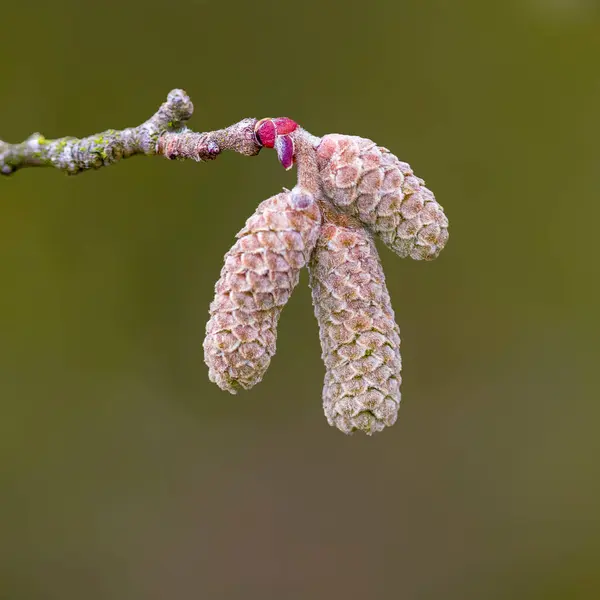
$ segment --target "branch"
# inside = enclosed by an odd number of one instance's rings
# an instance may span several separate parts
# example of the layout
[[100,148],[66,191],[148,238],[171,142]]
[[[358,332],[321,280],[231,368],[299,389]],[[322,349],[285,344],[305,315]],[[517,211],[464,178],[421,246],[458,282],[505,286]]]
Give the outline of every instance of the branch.
[[193,105],[188,95],[182,90],[177,89],[170,92],[166,101],[151,118],[139,126],[118,131],[113,129],[85,138],[66,137],[50,141],[37,132],[20,144],[10,144],[0,140],[0,175],[9,175],[24,167],[43,166],[54,167],[72,175],[91,169],[96,169],[113,164],[120,160],[137,154],[150,155],[162,154],[170,159],[193,159],[197,161],[213,160],[224,150],[232,150],[247,156],[257,155],[261,147],[256,140],[254,133],[256,119],[245,119],[227,128],[211,132],[197,133],[187,129],[184,124],[193,114]]
[[437,256],[448,240],[448,220],[433,194],[413,172],[410,166],[370,139],[336,133],[317,138],[288,117],[245,119],[222,130],[200,133],[189,130],[185,124],[193,114],[193,104],[184,90],[171,90],[166,101],[146,123],[120,131],[111,130],[83,139],[68,137],[48,141],[38,132],[18,145],[0,141],[0,175],[9,175],[26,166],[51,166],[71,174],[110,165],[134,154],[152,155],[161,154],[170,159],[212,160],[227,149],[252,157],[263,147],[274,149],[283,168],[297,167],[298,185],[262,202],[237,235],[237,241],[227,255],[215,291],[204,347],[210,380],[231,393],[254,386],[262,378],[275,351],[278,317],[297,283],[300,269],[308,265],[316,316],[321,329],[322,353],[326,368],[323,401],[327,421],[347,434],[360,429],[369,435],[395,423],[400,401],[401,366],[399,333],[374,239],[375,234],[399,256],[430,260]]

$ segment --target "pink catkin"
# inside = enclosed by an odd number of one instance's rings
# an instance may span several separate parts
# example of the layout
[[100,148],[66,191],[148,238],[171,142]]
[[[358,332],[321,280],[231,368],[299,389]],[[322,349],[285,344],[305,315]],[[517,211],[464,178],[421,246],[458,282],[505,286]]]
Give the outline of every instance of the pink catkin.
[[435,259],[448,240],[448,220],[433,194],[413,172],[408,164],[398,160],[390,151],[365,138],[338,134],[328,134],[322,138],[317,149],[319,168],[325,194],[341,210],[357,218],[381,238],[384,243],[400,256],[426,260]]
[[234,394],[240,389],[249,389],[261,380],[276,349],[277,324],[282,310],[299,279],[299,272],[307,263],[319,235],[321,220],[321,212],[313,197],[295,188],[292,192],[286,191],[263,201],[237,236],[238,240],[226,255],[220,278],[215,287],[215,298],[211,304],[204,345],[205,361],[209,368],[209,378],[223,389]]
[[359,429],[371,435],[396,421],[400,401],[401,365],[399,328],[396,323],[380,260],[371,235],[353,219],[327,211],[327,216],[309,266],[310,278],[316,317],[319,324],[323,359],[326,367],[323,395],[324,411],[328,422],[347,434]]

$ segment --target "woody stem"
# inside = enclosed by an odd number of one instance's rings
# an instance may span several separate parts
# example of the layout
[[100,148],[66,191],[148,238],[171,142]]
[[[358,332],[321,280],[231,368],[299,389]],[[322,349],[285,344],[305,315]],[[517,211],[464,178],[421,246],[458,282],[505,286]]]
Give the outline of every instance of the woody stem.
[[139,126],[122,130],[111,129],[85,138],[65,137],[49,141],[41,134],[35,133],[22,143],[10,144],[0,140],[0,175],[9,175],[24,167],[49,166],[73,175],[89,169],[96,169],[116,163],[121,159],[138,154],[149,155],[162,154],[171,159],[192,159],[199,161],[215,159],[222,150],[232,150],[247,156],[258,154],[260,147],[253,136],[256,119],[245,119],[225,129],[211,132],[197,133],[186,128],[184,124],[193,114],[193,105],[187,93],[176,88],[170,92],[167,99],[153,116]]

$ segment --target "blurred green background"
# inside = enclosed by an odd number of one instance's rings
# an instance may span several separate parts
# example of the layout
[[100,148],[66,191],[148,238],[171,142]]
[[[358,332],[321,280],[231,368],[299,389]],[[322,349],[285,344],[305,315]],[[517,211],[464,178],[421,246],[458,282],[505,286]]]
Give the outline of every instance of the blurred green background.
[[138,124],[152,114],[174,86],[188,90],[197,110],[189,126],[199,130],[219,128],[246,116],[291,116],[316,135],[337,131],[371,137],[409,163],[434,191],[450,218],[450,242],[434,263],[402,261],[382,246],[382,258],[402,335],[404,371],[403,400],[397,425],[372,438],[344,435],[327,425],[321,409],[322,363],[306,274],[282,317],[277,354],[263,383],[233,398],[209,382],[201,348],[207,311],[225,252],[256,204],[294,181],[269,151],[251,159],[228,153],[212,164],[175,163],[157,158],[137,158],[71,179],[51,169],[30,169],[0,182],[0,598],[10,600],[150,600],[205,598],[492,600],[591,599],[600,597],[600,532],[599,437],[597,224],[600,217],[600,6],[591,0],[511,0],[504,2],[423,0],[278,3],[262,2],[142,1],[93,3],[36,1],[4,4],[1,13],[0,139],[17,142],[37,130],[49,137],[81,135]]

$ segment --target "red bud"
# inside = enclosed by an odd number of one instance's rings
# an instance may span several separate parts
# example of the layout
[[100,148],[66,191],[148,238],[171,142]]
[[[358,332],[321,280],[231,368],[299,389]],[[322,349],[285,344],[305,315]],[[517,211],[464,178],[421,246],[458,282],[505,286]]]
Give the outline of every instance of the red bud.
[[285,135],[291,133],[296,130],[298,126],[296,122],[289,118],[285,117],[282,117],[273,119],[276,129],[277,135]]
[[255,126],[255,135],[258,143],[262,146],[269,148],[273,148],[275,144],[276,134],[276,128],[273,120],[269,118],[266,118],[259,121]]
[[294,143],[292,139],[289,135],[278,135],[275,141],[275,147],[279,160],[285,169],[288,170],[293,166],[294,160]]

